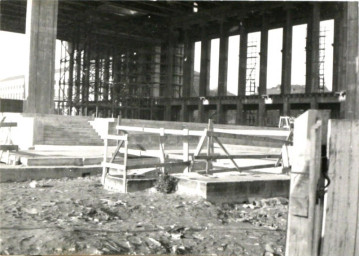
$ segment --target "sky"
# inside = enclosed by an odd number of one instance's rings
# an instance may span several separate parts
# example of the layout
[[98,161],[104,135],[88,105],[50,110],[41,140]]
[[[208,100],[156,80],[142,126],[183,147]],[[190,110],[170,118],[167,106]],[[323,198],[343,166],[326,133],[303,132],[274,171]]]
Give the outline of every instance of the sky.
[[[27,54],[25,35],[23,34],[0,31],[0,80],[5,78],[24,74],[27,66],[26,62]],[[269,30],[268,37],[268,52],[267,75],[267,88],[275,87],[281,83],[281,68],[282,56],[281,56],[283,29],[279,29]],[[292,84],[305,85],[305,67],[306,57],[305,52],[306,30],[306,24],[293,26],[292,63]],[[228,58],[227,91],[233,94],[237,94],[240,35],[229,37]],[[325,47],[325,76],[327,88],[331,89],[332,80],[333,40],[333,28],[334,24],[333,20],[329,20],[320,22],[321,30],[326,30]],[[210,85],[210,90],[216,90],[218,85],[219,46],[219,39],[211,39]],[[258,86],[259,76],[259,64],[260,58],[259,54],[260,48],[260,33],[256,32],[248,34],[248,43],[253,42],[257,44],[256,50],[258,55],[256,68],[255,72],[256,76],[256,83]],[[200,73],[200,56],[201,46],[200,42],[195,42],[195,57],[194,70]],[[61,43],[57,39],[56,46],[56,68],[59,68],[60,62],[60,47]]]

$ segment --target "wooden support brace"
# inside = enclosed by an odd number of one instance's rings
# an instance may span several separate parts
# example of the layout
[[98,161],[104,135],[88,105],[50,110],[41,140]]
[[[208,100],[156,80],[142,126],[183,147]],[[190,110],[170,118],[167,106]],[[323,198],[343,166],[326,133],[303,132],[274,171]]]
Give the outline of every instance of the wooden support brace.
[[224,146],[217,137],[213,137],[222,149],[232,162],[238,171],[241,172],[240,168],[239,167],[229,153]]

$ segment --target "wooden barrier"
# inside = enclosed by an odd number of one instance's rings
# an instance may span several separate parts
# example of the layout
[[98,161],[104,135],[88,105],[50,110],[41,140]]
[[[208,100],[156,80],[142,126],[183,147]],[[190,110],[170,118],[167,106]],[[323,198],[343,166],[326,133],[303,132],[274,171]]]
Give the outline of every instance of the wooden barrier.
[[346,120],[330,120],[328,130],[328,148],[329,166],[328,175],[331,182],[329,185],[326,197],[326,201],[325,214],[326,212],[322,252],[322,256],[351,255],[359,256],[359,120],[352,121]]

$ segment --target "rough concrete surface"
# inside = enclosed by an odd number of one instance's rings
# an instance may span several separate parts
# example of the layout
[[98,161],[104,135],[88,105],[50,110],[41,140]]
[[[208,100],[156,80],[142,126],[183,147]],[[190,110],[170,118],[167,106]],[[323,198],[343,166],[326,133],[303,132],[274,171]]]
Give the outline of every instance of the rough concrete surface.
[[152,189],[140,192],[126,194],[112,193],[102,188],[99,175],[83,178],[33,181],[0,184],[1,192],[0,208],[1,226],[0,254],[185,254],[250,255],[262,255],[267,252],[277,255],[283,255],[285,239],[285,231],[287,211],[287,199],[268,199],[254,202],[250,204],[225,205],[215,205],[202,199],[171,194],[163,194]]

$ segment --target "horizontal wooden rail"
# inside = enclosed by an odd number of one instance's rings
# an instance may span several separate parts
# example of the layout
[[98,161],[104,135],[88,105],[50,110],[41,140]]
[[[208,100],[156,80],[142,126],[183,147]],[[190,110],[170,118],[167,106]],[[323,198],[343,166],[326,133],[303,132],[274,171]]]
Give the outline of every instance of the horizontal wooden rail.
[[278,154],[272,154],[268,155],[262,154],[263,155],[257,154],[259,155],[229,155],[231,156],[225,155],[212,155],[208,156],[206,155],[202,155],[196,156],[196,159],[208,159],[212,160],[219,159],[231,159],[229,158],[238,159],[259,159],[274,158],[276,159],[280,157],[282,155]]
[[105,135],[105,138],[103,139],[115,140],[119,141],[123,140],[121,141],[126,141],[128,140],[128,136],[126,135]]
[[188,166],[190,165],[190,161],[185,161],[187,162],[173,162],[161,163],[145,164],[133,165],[127,166],[127,170],[137,169],[150,168],[170,167],[177,166]]
[[13,150],[18,151],[18,145],[0,145],[0,150],[6,151],[10,151]]
[[291,130],[254,130],[256,129],[250,130],[246,130],[232,129],[228,129],[214,128],[213,131],[216,132],[220,132],[232,134],[250,135],[257,136],[262,136],[267,137],[265,136],[276,137],[286,137],[289,135],[290,131]]
[[121,164],[112,163],[104,162],[102,164],[103,167],[117,169],[124,170],[125,168],[125,166]]
[[[203,135],[203,131],[189,131],[189,134],[187,135],[185,131],[185,129],[180,130],[176,129],[171,129],[151,128],[142,127],[126,126],[116,126],[116,129],[119,130],[129,131],[136,132],[141,132],[146,133],[169,135],[186,136],[196,136],[198,137]],[[136,134],[131,134],[131,136],[136,136]]]
[[6,123],[0,123],[0,128],[7,127],[17,127],[17,123],[15,122],[8,122]]
[[292,143],[292,142],[282,139],[271,138],[269,137],[256,136],[250,135],[232,134],[220,132],[215,132],[207,131],[207,136],[213,136],[222,138],[241,139],[245,139],[255,141],[260,141],[276,143],[283,145],[283,144],[287,144],[291,145]]

